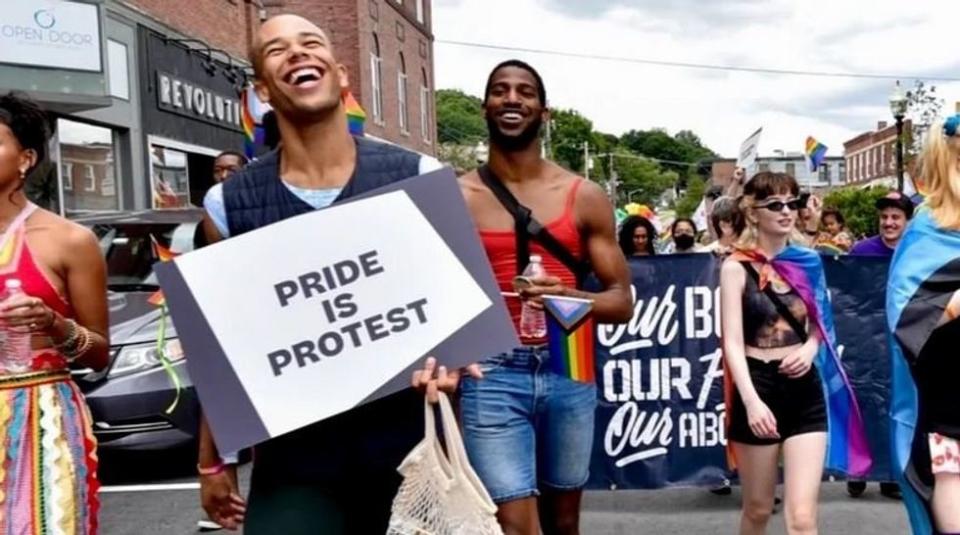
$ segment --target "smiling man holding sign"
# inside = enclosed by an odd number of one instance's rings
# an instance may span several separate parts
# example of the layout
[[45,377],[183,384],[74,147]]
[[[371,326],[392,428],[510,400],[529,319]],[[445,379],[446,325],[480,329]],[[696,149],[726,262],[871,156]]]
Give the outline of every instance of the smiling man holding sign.
[[[262,158],[207,194],[204,227],[210,246],[156,268],[189,359],[188,366],[204,408],[199,460],[202,505],[216,522],[234,530],[243,522],[245,533],[384,533],[399,479],[396,468],[421,435],[422,403],[412,390],[398,393],[428,352],[456,369],[473,356],[464,347],[479,352],[499,351],[517,342],[453,174],[433,160],[397,147],[350,136],[341,95],[349,85],[344,67],[337,62],[325,32],[301,17],[282,14],[263,23],[251,53],[259,97],[273,106],[283,141],[280,149]],[[222,462],[218,449],[228,452],[256,444],[248,510],[236,487],[235,467]]]

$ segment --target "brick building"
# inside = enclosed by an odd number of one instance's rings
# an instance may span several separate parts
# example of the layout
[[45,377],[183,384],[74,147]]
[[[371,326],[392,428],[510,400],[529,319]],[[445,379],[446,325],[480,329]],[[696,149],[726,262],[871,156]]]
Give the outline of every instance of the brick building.
[[429,0],[263,0],[268,14],[295,13],[317,22],[331,34],[338,59],[346,66],[351,79],[352,91],[367,113],[365,131],[369,134],[424,153],[435,154],[436,128],[433,85],[433,38],[431,22],[431,5]]
[[[250,72],[246,54],[264,18],[281,13],[298,13],[328,30],[339,58],[348,69],[354,94],[367,112],[366,133],[429,155],[435,153],[433,46],[430,0],[92,0],[16,0],[5,10],[0,26],[0,90],[26,91],[46,108],[55,128],[49,165],[40,166],[28,180],[27,193],[39,205],[72,217],[91,212],[136,210],[199,205],[211,184],[213,156],[224,150],[243,150],[244,139],[239,117],[239,95]],[[57,31],[76,36],[76,42],[67,44],[29,39],[55,26]]]
[[196,38],[237,58],[245,58],[260,21],[260,17],[286,13],[297,14],[315,22],[329,33],[338,58],[346,67],[351,80],[352,91],[367,113],[366,133],[424,153],[434,154],[435,120],[433,89],[433,41],[430,0],[254,0],[193,0],[187,10],[180,3],[167,0],[123,0],[128,4],[185,34]]
[[[777,155],[771,156],[761,156],[757,159],[754,173],[768,171],[788,174],[795,177],[801,188],[807,190],[819,190],[839,186],[845,184],[846,167],[844,157],[826,157],[816,171],[811,171],[807,160],[802,153],[787,153],[776,151]],[[725,187],[731,183],[736,166],[736,160],[731,158],[714,160],[711,165],[711,183]]]
[[[844,155],[847,171],[846,184],[885,184],[891,186],[896,184],[897,171],[896,166],[896,126],[880,121],[876,130],[865,132],[849,140],[844,143]],[[912,128],[911,121],[905,120],[903,127],[903,132],[910,132]]]

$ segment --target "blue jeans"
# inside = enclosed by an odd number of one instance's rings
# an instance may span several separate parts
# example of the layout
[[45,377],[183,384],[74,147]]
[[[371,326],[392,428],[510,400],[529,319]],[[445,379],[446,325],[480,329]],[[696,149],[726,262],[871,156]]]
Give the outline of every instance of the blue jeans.
[[523,347],[482,362],[483,379],[466,378],[463,382],[461,404],[463,433],[469,459],[494,501],[500,503],[538,495],[542,485],[557,490],[581,489],[588,479],[594,427],[594,415],[597,402],[595,385],[580,383],[551,372],[547,362],[549,354],[545,347]]

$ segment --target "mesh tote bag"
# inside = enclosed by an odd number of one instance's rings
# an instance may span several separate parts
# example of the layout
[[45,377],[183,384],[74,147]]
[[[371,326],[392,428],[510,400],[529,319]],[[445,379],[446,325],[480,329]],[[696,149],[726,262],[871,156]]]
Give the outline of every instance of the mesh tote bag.
[[503,535],[495,517],[496,507],[468,461],[455,416],[446,394],[439,393],[439,402],[442,426],[447,450],[446,454],[437,436],[434,408],[425,399],[425,437],[408,455],[397,470],[404,478],[394,502],[387,535]]

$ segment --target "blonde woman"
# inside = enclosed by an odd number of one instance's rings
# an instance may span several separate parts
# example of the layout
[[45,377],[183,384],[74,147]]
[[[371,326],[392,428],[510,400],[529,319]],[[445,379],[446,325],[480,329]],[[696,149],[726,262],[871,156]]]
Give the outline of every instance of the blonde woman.
[[[745,184],[742,206],[747,225],[734,253],[725,261],[721,271],[721,292],[727,403],[727,437],[743,489],[741,534],[764,534],[772,511],[781,453],[784,467],[786,527],[790,534],[817,533],[817,502],[824,466],[834,472],[864,474],[869,470],[870,460],[859,410],[834,349],[834,334],[820,257],[812,250],[790,244],[801,236],[797,236],[796,224],[800,205],[798,182],[788,174],[764,172],[758,174]],[[842,385],[827,393],[824,384]]]
[[926,535],[933,532],[944,534],[960,534],[960,387],[960,354],[956,349],[960,337],[960,168],[960,114],[937,124],[930,130],[921,158],[921,178],[927,189],[927,199],[902,238],[892,261],[887,294],[887,315],[894,342],[891,347],[893,382],[890,414],[893,432],[893,458],[914,533]]

